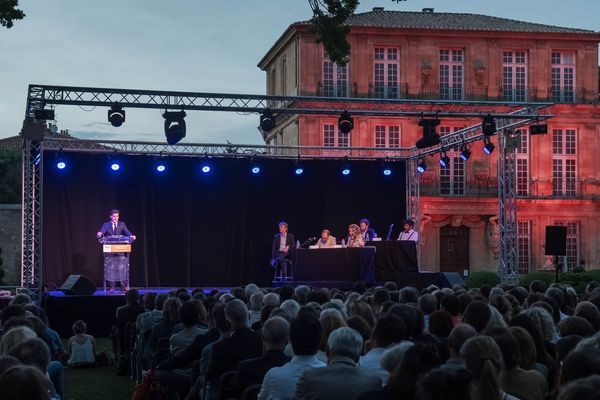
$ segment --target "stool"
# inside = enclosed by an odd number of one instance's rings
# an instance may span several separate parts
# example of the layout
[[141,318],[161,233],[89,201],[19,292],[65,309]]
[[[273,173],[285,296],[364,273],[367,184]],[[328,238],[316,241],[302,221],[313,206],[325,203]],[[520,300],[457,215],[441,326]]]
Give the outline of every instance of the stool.
[[[289,281],[293,280],[292,267],[292,261],[288,259],[284,259],[281,263],[279,263],[275,266],[275,270],[274,281],[282,281],[284,280]],[[286,271],[285,278],[283,273],[283,269],[287,270]],[[279,265],[282,265],[282,267],[278,269]]]

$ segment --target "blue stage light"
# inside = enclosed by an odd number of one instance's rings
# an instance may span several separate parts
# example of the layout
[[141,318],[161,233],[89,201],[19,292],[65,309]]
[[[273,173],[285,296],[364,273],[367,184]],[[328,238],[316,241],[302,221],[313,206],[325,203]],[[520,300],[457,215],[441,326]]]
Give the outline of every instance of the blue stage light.
[[119,164],[115,162],[111,164],[111,169],[114,171],[118,171],[120,168],[120,164]]
[[350,168],[346,167],[342,169],[342,174],[346,176],[350,174],[351,171]]
[[390,168],[386,168],[383,170],[383,174],[386,176],[390,176],[392,174],[392,170]]
[[295,174],[298,175],[304,174],[303,173],[304,171],[302,167],[297,167],[295,170]]
[[62,170],[66,168],[66,163],[63,161],[59,161],[56,165],[56,167],[60,170]]
[[201,169],[202,172],[205,173],[205,174],[210,172],[211,168],[209,165],[203,165]]
[[260,167],[256,166],[254,166],[253,168],[252,166],[251,172],[254,174],[258,174],[260,171]]
[[161,172],[164,172],[166,170],[166,166],[163,164],[157,164],[155,168],[157,172],[163,173]]

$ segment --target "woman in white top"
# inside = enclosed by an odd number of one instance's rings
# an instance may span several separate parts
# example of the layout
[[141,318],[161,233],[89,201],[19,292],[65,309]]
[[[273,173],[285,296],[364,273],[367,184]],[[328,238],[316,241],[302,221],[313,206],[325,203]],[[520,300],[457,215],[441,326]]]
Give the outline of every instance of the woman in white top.
[[72,328],[75,335],[69,339],[67,349],[69,357],[68,362],[67,361],[69,367],[78,367],[95,366],[96,362],[95,351],[95,340],[93,336],[86,334],[87,325],[84,321],[80,320],[75,322]]

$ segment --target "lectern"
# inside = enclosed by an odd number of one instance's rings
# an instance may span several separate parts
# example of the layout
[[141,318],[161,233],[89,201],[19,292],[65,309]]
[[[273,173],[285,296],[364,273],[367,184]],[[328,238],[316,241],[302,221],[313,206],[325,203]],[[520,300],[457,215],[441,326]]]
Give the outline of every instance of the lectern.
[[101,243],[104,257],[104,290],[106,293],[106,282],[126,282],[129,286],[129,258],[132,248],[131,244],[133,241],[130,236],[120,235],[114,235],[112,236],[106,236],[99,239],[99,243]]

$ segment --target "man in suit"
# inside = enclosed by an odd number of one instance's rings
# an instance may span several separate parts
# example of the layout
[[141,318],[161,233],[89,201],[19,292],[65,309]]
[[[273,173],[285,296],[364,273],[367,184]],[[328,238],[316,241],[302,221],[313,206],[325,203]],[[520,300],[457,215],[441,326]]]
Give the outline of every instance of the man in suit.
[[275,235],[272,246],[271,265],[281,271],[280,276],[285,280],[288,274],[287,267],[287,260],[291,260],[295,256],[296,247],[294,235],[288,232],[288,224],[283,221],[278,224],[279,233]]
[[370,241],[377,237],[377,235],[373,228],[370,227],[370,221],[366,218],[364,218],[359,221],[360,232],[365,242]]
[[346,399],[350,400],[355,399],[363,392],[381,388],[382,380],[376,376],[368,374],[356,366],[363,348],[363,340],[359,333],[350,327],[341,327],[331,333],[327,342],[327,353],[328,363],[327,367],[310,369],[304,372],[297,383],[294,399],[318,399],[327,400]]
[[[127,257],[126,253],[112,253],[111,257],[105,259],[105,278],[109,283],[111,290],[111,292],[114,291],[116,281],[120,281],[122,289],[126,291],[129,289],[128,284]],[[137,237],[129,231],[125,223],[119,220],[119,210],[113,209],[110,213],[110,221],[104,223],[96,235],[98,239],[105,236],[128,235],[132,241]]]

